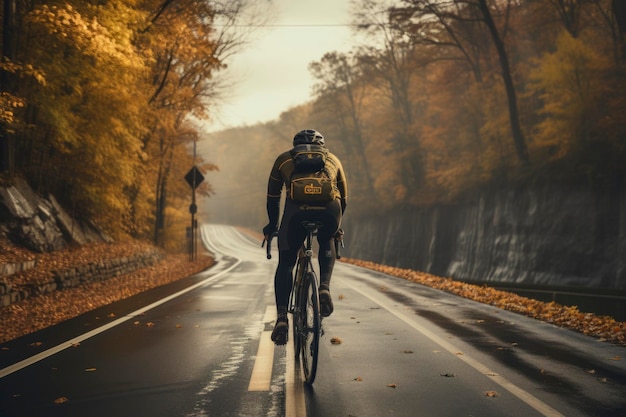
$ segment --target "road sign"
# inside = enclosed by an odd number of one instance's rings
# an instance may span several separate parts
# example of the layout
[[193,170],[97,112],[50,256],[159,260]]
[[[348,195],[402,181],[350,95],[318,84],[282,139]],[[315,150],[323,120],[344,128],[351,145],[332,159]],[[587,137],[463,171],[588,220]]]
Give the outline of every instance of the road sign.
[[190,186],[194,189],[204,180],[204,177],[199,169],[195,166],[194,166],[184,177]]

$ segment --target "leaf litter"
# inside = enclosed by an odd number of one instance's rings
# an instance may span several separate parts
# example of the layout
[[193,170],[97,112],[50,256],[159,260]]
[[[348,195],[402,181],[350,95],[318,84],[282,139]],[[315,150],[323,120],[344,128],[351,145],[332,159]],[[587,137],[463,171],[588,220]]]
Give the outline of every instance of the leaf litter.
[[[525,297],[509,292],[495,289],[484,285],[480,286],[466,283],[417,271],[378,264],[371,262],[342,257],[342,261],[351,264],[377,271],[457,295],[462,297],[510,311],[566,328],[615,344],[626,346],[626,322],[620,322],[609,316],[602,316],[579,311],[577,306],[566,306],[553,302],[543,302]],[[380,287],[381,291],[386,291],[387,287]]]

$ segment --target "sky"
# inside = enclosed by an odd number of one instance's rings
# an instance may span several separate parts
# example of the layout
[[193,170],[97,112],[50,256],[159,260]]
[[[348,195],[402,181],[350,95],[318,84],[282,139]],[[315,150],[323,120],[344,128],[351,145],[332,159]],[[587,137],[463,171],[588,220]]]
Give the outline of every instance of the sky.
[[314,82],[307,67],[313,61],[318,61],[326,52],[337,51],[349,51],[352,47],[352,37],[350,27],[349,0],[260,0],[272,5],[266,10],[272,18],[268,26],[256,30],[246,47],[227,61],[228,67],[224,75],[234,84],[229,89],[207,126],[209,131],[216,131],[231,127],[250,125],[277,119],[282,112],[292,107],[308,102],[311,98],[311,90]]

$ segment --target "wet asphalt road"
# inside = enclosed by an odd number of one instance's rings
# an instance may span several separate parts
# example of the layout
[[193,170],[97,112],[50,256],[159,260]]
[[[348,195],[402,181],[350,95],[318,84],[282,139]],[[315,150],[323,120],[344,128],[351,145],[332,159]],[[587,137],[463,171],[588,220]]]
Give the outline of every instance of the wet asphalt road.
[[318,375],[313,387],[304,386],[290,347],[275,347],[268,342],[273,318],[273,272],[276,260],[268,261],[258,243],[227,226],[206,226],[201,231],[207,245],[219,256],[217,266],[201,274],[97,310],[61,324],[0,346],[0,417],[37,416],[122,416],[206,417],[211,416],[314,416],[318,417],[455,416],[626,416],[626,349],[514,314],[364,269],[338,263],[332,284],[336,312],[325,321]]

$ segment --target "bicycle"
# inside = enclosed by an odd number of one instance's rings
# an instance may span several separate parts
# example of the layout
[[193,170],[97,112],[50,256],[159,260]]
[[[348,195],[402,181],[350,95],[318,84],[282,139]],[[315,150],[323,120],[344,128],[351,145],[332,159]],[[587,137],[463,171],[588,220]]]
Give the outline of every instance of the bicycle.
[[[300,224],[306,229],[307,233],[304,243],[298,254],[293,288],[290,297],[288,312],[292,314],[292,324],[295,359],[300,358],[300,362],[304,371],[305,382],[310,385],[314,382],[317,369],[320,337],[324,334],[322,324],[322,317],[320,313],[319,290],[319,283],[317,275],[314,270],[312,261],[313,255],[312,244],[313,238],[323,223],[314,221],[305,221]],[[267,258],[271,260],[271,236],[267,246]],[[339,242],[336,238],[335,243],[336,255],[339,260]]]

